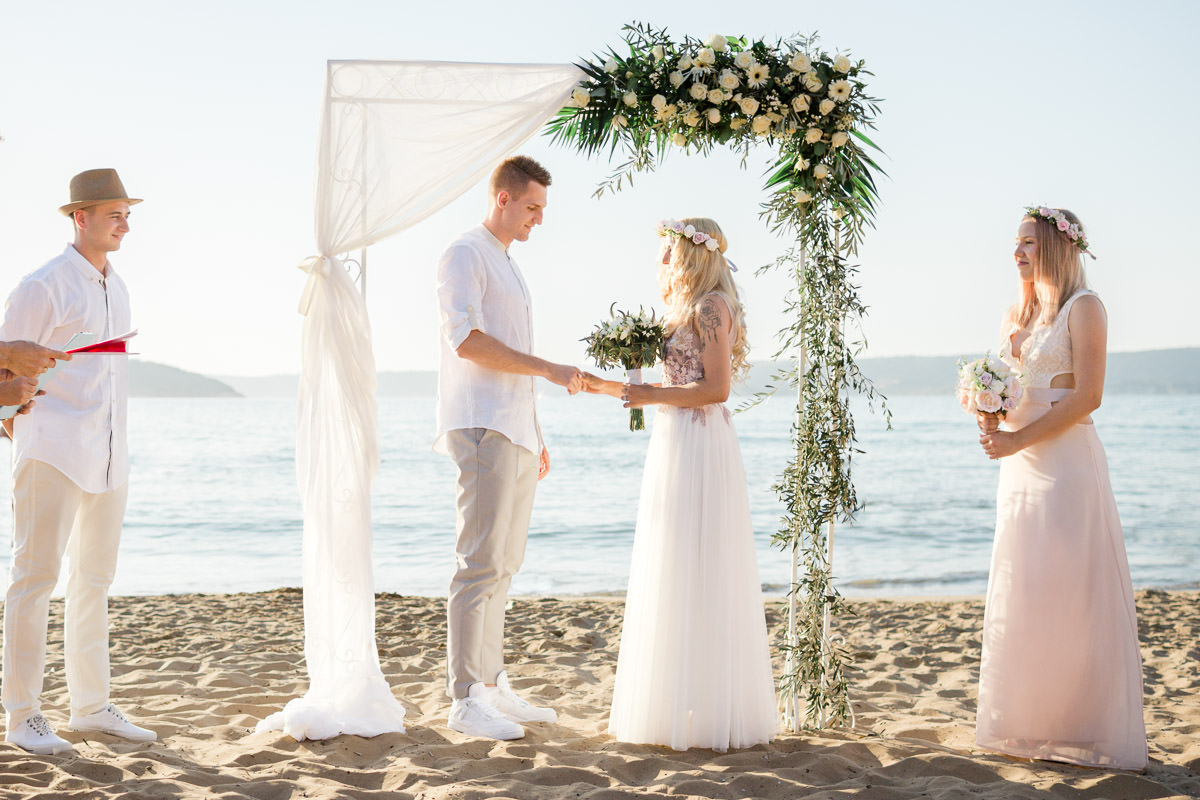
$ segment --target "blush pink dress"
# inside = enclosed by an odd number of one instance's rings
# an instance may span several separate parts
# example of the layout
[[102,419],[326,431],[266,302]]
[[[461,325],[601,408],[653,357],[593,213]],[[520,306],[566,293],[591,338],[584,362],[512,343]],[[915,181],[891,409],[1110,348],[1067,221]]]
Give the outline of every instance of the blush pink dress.
[[[1088,421],[1001,460],[995,538],[986,600],[977,719],[977,743],[981,747],[1017,756],[1093,766],[1140,770],[1147,764],[1147,743],[1143,717],[1143,680],[1133,593],[1123,538],[1104,451],[1093,425]],[[1001,359],[1026,374],[1026,394],[1004,425],[1014,431],[1032,423],[1073,390],[1049,388],[1054,376],[1072,372],[1071,341],[1067,322],[1072,305],[1089,290],[1073,294],[1050,325],[1036,326],[1015,357],[1009,335],[1001,349]]]
[[[743,463],[730,415],[722,403],[693,408],[658,406],[644,469],[609,729],[619,741],[665,745],[680,750],[696,747],[721,751],[769,742],[776,731],[778,715]],[[686,325],[668,338],[664,360],[664,386],[687,384],[704,376],[698,336]]]

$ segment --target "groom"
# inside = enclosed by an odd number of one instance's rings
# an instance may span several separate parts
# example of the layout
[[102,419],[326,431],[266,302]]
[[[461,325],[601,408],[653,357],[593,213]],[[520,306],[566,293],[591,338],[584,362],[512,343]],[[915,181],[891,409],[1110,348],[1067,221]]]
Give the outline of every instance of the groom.
[[507,251],[514,240],[527,241],[535,225],[541,225],[552,176],[532,158],[514,155],[500,164],[490,178],[488,212],[482,224],[459,237],[442,255],[438,272],[441,343],[435,450],[451,455],[457,467],[456,570],[447,601],[447,692],[453,700],[448,723],[451,729],[474,736],[505,740],[523,737],[522,722],[555,722],[558,716],[552,709],[533,706],[511,691],[503,661],[504,615],[510,581],[522,563],[536,484],[550,469],[536,414],[534,377],[542,377],[574,394],[582,388],[582,374],[577,368],[548,362],[533,355],[530,295],[518,267]]

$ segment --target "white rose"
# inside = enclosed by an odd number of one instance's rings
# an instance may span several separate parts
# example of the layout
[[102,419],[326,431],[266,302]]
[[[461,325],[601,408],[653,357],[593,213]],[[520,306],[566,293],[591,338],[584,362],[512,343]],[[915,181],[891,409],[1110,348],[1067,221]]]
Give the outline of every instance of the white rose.
[[635,92],[630,91],[624,94],[623,99],[624,104],[629,107],[636,107],[638,104],[638,99]]
[[746,97],[738,101],[739,106],[743,114],[752,115],[758,111],[759,107],[759,103],[754,97]]
[[836,105],[834,101],[829,99],[825,99],[820,102],[818,109],[821,115],[827,115],[834,109]]
[[802,172],[808,170],[810,166],[810,160],[800,157],[798,157],[794,168],[796,172]]
[[606,61],[603,67],[604,72],[609,74],[613,74],[619,69],[619,65],[615,59],[610,59]]
[[806,89],[811,92],[818,92],[825,86],[815,72],[810,72],[805,75],[803,82]]
[[584,87],[576,87],[573,91],[571,97],[572,100],[575,105],[580,108],[586,107],[590,99],[590,93]]
[[754,133],[759,134],[764,134],[771,129],[771,121],[766,115],[761,115],[753,118],[751,122],[751,128]]
[[814,144],[820,141],[823,137],[823,131],[819,128],[811,127],[807,129],[805,136],[805,142],[809,144]]
[[739,117],[737,118],[732,118],[730,121],[730,126],[731,130],[736,131],[742,129],[746,124],[746,119]]
[[724,93],[718,89],[713,89],[708,92],[706,98],[708,101],[714,105],[719,105],[725,100]]
[[652,97],[651,104],[656,111],[661,111],[667,104],[666,97],[660,94],[656,94]]
[[754,62],[754,57],[750,51],[742,51],[735,56],[734,61],[735,66],[744,70],[749,68]]
[[1004,394],[1015,401],[1019,400],[1023,395],[1023,386],[1018,377],[1014,375],[1008,378],[1005,382]]
[[812,70],[811,59],[806,55],[800,52],[796,52],[791,55],[788,63],[792,70],[799,73],[808,73]]
[[689,239],[695,235],[696,231],[695,226],[688,224],[690,225],[686,225],[683,231],[684,235]]
[[668,76],[671,87],[677,88],[680,86],[684,79],[683,73],[679,71],[672,71]]
[[706,86],[700,83],[693,83],[689,90],[689,94],[693,100],[704,100],[707,96],[707,90]]
[[665,57],[665,48],[661,45],[655,45],[652,49],[652,55],[655,61],[662,61]]
[[709,123],[714,125],[719,123],[721,119],[721,112],[716,108],[710,108],[707,112],[707,118]]
[[617,128],[623,128],[627,127],[628,123],[627,118],[623,115],[618,114],[614,117],[613,122],[613,126]]
[[721,71],[718,81],[721,87],[727,90],[732,90],[737,88],[740,83],[738,75],[732,70],[725,69]]
[[677,146],[682,146],[686,145],[687,141],[686,136],[681,132],[676,132],[672,138],[672,142]]
[[827,165],[819,164],[813,169],[813,175],[816,180],[821,181],[825,180],[829,177],[830,171]]
[[833,65],[834,70],[844,74],[849,72],[851,68],[851,63],[848,57],[844,55],[838,55],[835,59]]
[[799,95],[794,98],[793,99],[791,104],[794,111],[801,114],[809,112],[810,106],[810,99],[808,95]]
[[792,196],[798,204],[803,205],[808,203],[812,200],[812,196],[807,192],[801,189],[792,190]]
[[695,59],[696,65],[705,67],[713,65],[717,59],[714,50],[708,47],[700,49]]
[[724,35],[718,34],[713,34],[706,39],[706,44],[716,52],[723,52],[727,49],[728,43],[727,39]]
[[704,245],[708,251],[713,252],[717,251],[719,249],[720,245],[719,241],[713,238],[708,238],[704,243]]
[[684,123],[690,127],[694,127],[698,125],[700,121],[700,116],[698,111],[694,108],[688,110],[683,117]]
[[831,136],[831,143],[832,147],[837,148],[843,147],[847,143],[849,138],[848,134],[843,131],[838,131]]
[[687,71],[692,67],[693,61],[690,55],[685,55],[678,61],[678,69],[681,71]]

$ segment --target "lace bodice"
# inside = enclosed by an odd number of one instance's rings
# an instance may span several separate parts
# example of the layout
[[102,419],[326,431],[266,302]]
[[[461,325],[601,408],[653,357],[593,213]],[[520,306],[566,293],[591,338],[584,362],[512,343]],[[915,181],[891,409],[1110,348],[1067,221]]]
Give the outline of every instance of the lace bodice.
[[1054,376],[1073,372],[1072,354],[1068,320],[1070,308],[1077,299],[1085,295],[1096,295],[1090,290],[1084,288],[1070,297],[1049,325],[1036,324],[1016,355],[1012,352],[1012,335],[1019,329],[1015,324],[1007,331],[1000,350],[1000,359],[1011,367],[1025,374],[1025,388],[1039,389],[1049,387]]
[[663,386],[684,385],[701,379],[704,375],[699,337],[690,325],[683,325],[674,331],[665,343],[663,365]]

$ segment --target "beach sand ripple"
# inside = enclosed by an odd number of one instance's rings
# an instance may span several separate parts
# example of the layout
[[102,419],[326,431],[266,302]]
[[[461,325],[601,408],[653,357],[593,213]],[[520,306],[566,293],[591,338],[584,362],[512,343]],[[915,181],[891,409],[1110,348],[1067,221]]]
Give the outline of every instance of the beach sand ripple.
[[[262,593],[112,598],[113,701],[158,732],[161,740],[148,746],[65,731],[61,600],[53,603],[44,711],[76,749],[74,756],[31,757],[12,745],[0,744],[0,798],[50,798],[420,798],[424,800],[488,798],[615,800],[619,798],[854,798],[860,800],[915,798],[1200,798],[1200,594],[1152,591],[1138,593],[1151,762],[1144,775],[1006,758],[973,747],[982,607],[981,600],[854,600],[835,627],[854,657],[849,671],[856,727],[782,736],[770,745],[726,753],[616,743],[605,733],[623,610],[620,598],[515,599],[508,616],[509,669],[514,687],[534,702],[555,706],[561,717],[556,725],[529,725],[523,741],[474,741],[444,727],[448,704],[443,690],[445,618],[442,599],[380,595],[377,602],[378,643],[383,671],[408,712],[408,733],[299,742],[277,733],[253,734],[256,722],[305,690],[300,590],[288,589]],[[778,637],[785,617],[780,602],[767,609],[773,636]]]

